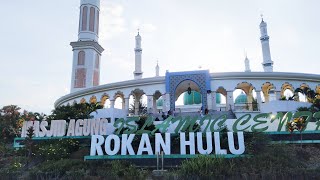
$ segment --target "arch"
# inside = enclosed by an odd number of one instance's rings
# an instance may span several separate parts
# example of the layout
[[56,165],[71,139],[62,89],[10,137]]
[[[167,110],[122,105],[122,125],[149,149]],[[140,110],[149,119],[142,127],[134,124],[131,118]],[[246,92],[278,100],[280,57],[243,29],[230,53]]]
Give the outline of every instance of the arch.
[[94,32],[95,18],[95,9],[96,8],[92,7],[90,9],[90,14],[89,27],[89,31],[90,31]]
[[[210,75],[208,70],[201,70],[199,71],[176,72],[170,73],[168,71],[166,74],[166,93],[169,93],[170,97],[169,99],[170,101],[170,109],[171,111],[175,110],[175,102],[177,97],[176,96],[182,91],[177,91],[177,87],[183,82],[189,82],[193,81],[195,84],[193,85],[198,85],[192,90],[197,90],[201,93],[202,97],[202,105],[203,109],[207,109],[207,92],[211,92],[210,85]],[[185,84],[188,85],[188,83]],[[187,90],[187,88],[184,89]]]
[[317,85],[315,91],[316,93],[320,95],[320,85]]
[[82,49],[80,52],[79,50],[78,56],[78,60],[77,65],[85,65],[85,53]]
[[109,95],[105,93],[101,96],[100,103],[103,107],[104,106],[107,99],[109,99]]
[[125,96],[124,95],[122,91],[118,91],[114,94],[113,98],[115,99],[119,97],[123,99],[124,99]]
[[[287,82],[286,82],[282,84],[281,88],[281,92],[280,95],[281,93],[281,98],[286,97],[285,95],[285,91],[288,89],[289,90],[293,93],[294,91],[294,87],[292,86],[293,85]],[[289,98],[288,96],[287,99]],[[287,93],[286,95],[288,95]]]
[[97,103],[97,99],[96,96],[93,95],[90,99],[89,101],[92,105],[93,104]]
[[95,68],[98,69],[100,68],[100,57],[97,53],[96,55],[95,64]]
[[162,93],[158,90],[157,89],[153,95],[154,100],[158,100],[162,95]]
[[125,103],[124,105],[125,101],[123,92],[119,91],[117,91],[114,96],[114,98],[113,96],[114,100],[115,108],[122,109],[124,109]]
[[97,16],[96,19],[97,17],[96,28],[96,33],[99,34],[99,10],[97,10],[96,14],[97,12]]
[[120,109],[124,109],[124,99],[122,97],[118,96],[114,99],[114,108]]
[[269,102],[270,98],[270,90],[274,90],[275,88],[274,84],[269,82],[266,82],[262,84],[261,89],[261,90],[263,94],[263,98],[265,102]]
[[221,94],[225,96],[226,97],[227,96],[227,92],[225,88],[221,86],[219,86],[217,90],[216,91],[216,92]]
[[78,68],[77,70],[76,68],[75,76],[74,87],[77,88],[82,88],[86,87],[86,68]]
[[86,99],[84,98],[83,97],[80,101],[80,104],[82,104],[86,103]]
[[196,82],[192,80],[187,79],[182,81],[176,86],[174,93],[175,91],[175,101],[177,100],[179,96],[189,90],[189,86],[191,90],[194,91],[201,93],[200,86]]
[[[236,90],[239,89],[243,91],[246,95],[246,103],[243,103],[247,106],[246,109],[252,111],[254,106],[255,101],[254,96],[256,96],[255,91],[254,92],[255,87],[250,83],[246,82],[240,82],[242,83],[238,83],[233,92],[233,96],[237,95],[234,93],[238,91]],[[234,96],[233,99],[234,97],[234,103],[236,99]]]
[[245,82],[241,82],[240,84],[239,82],[235,88],[235,90],[238,89],[240,89],[244,91],[247,95],[251,93],[253,89],[255,89],[253,85],[251,83]]
[[132,94],[134,98],[138,100],[140,100],[141,96],[146,93],[141,89],[137,88],[133,90],[132,90],[130,94],[131,96]]
[[86,6],[84,6],[82,10],[82,20],[81,27],[81,31],[86,31],[87,29],[87,21],[88,7]]
[[303,82],[300,86],[301,89],[308,88],[310,88],[308,84],[304,83]]

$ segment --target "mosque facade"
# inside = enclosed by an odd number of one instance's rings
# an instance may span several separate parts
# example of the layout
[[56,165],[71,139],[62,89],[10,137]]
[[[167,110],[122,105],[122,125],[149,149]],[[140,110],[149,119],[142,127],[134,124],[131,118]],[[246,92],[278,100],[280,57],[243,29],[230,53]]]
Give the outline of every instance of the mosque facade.
[[[109,108],[115,108],[115,103],[119,98],[122,106],[118,107],[126,114],[129,114],[130,104],[129,99],[133,97],[134,114],[138,114],[139,103],[143,96],[146,97],[146,104],[148,113],[155,114],[169,111],[179,113],[196,111],[200,107],[208,110],[213,113],[218,111],[247,112],[256,112],[293,111],[298,107],[311,105],[306,102],[304,97],[295,96],[294,101],[286,101],[291,92],[292,95],[295,89],[307,87],[320,94],[320,75],[314,74],[279,72],[273,72],[274,62],[271,57],[267,24],[263,19],[260,23],[260,37],[263,59],[262,64],[263,68],[263,72],[252,72],[250,68],[250,60],[246,57],[244,61],[245,72],[231,72],[213,73],[208,70],[201,70],[177,72],[166,72],[165,76],[159,76],[159,64],[155,65],[155,77],[143,77],[142,62],[142,37],[139,32],[135,38],[135,68],[133,72],[133,79],[124,81],[106,84],[100,84],[100,66],[101,56],[104,50],[99,43],[99,26],[100,0],[81,0],[79,23],[78,40],[71,43],[73,54],[73,60],[70,93],[56,100],[55,107],[69,104],[89,102],[92,103],[100,102],[102,105],[109,101]],[[183,95],[183,105],[177,105],[176,102],[180,95]]]

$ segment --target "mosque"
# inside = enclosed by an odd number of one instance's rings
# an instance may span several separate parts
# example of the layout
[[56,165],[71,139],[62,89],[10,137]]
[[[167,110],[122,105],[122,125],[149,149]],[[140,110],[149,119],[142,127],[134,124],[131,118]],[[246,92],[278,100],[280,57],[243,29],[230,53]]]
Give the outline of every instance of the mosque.
[[[263,59],[262,64],[264,72],[252,72],[250,68],[249,59],[246,57],[244,61],[244,72],[234,72],[212,73],[207,70],[201,70],[178,72],[173,72],[167,71],[164,76],[159,76],[159,64],[155,65],[155,77],[143,77],[142,62],[142,36],[138,33],[135,37],[135,68],[133,72],[133,79],[124,81],[106,84],[100,84],[100,66],[101,56],[104,50],[98,41],[99,37],[99,24],[100,0],[81,0],[79,24],[78,41],[71,42],[73,53],[73,60],[71,80],[71,92],[55,101],[55,107],[69,104],[89,102],[94,103],[99,102],[107,108],[126,116],[130,114],[139,115],[139,104],[144,98],[148,114],[156,115],[163,112],[167,113],[169,111],[178,114],[188,114],[197,112],[201,109],[207,109],[211,114],[230,113],[236,116],[242,113],[281,112],[293,111],[302,106],[311,106],[303,95],[295,96],[294,100],[289,101],[288,98],[293,95],[295,89],[301,87],[301,88],[308,87],[320,94],[320,75],[313,74],[278,72],[273,71],[274,62],[271,57],[267,27],[267,23],[262,19],[259,26],[261,35],[260,37]],[[182,103],[178,103],[177,99],[182,99]]]

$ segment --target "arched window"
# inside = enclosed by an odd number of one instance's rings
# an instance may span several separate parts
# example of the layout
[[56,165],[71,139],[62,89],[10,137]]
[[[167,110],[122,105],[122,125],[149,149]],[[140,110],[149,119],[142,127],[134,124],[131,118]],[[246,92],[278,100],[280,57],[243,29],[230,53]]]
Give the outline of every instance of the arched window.
[[82,31],[86,31],[87,29],[87,19],[88,7],[86,6],[83,7],[82,16],[82,24],[81,29]]
[[86,85],[86,68],[79,68],[77,69],[76,70],[75,74],[75,78],[74,87],[77,88],[84,88]]
[[98,70],[94,70],[93,79],[93,86],[98,86],[99,84],[99,71]]
[[97,9],[97,16],[96,29],[96,33],[99,34],[99,11]]
[[90,16],[89,27],[89,31],[95,32],[94,31],[94,27],[95,23],[94,19],[95,21],[95,9],[96,8],[92,7],[90,9]]
[[78,65],[84,65],[85,63],[85,52],[84,51],[80,51],[78,54]]
[[98,54],[96,55],[95,64],[95,68],[98,69],[99,69],[100,63],[100,58]]

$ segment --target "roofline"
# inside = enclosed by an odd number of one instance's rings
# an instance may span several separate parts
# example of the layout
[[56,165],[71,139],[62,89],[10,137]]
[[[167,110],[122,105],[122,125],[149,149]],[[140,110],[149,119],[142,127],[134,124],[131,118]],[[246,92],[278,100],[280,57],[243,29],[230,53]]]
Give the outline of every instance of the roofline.
[[[285,72],[221,72],[217,73],[210,73],[210,80],[217,80],[240,79],[246,79],[244,80],[251,79],[260,80],[264,79],[273,80],[279,80],[283,79],[288,80],[294,80],[303,81],[316,82],[320,83],[320,75],[316,74],[295,73]],[[61,104],[70,100],[92,94],[111,90],[124,88],[133,87],[144,85],[165,84],[165,76],[157,76],[159,77],[143,78],[144,79],[130,80],[117,82],[106,84],[101,85],[90,88],[85,89],[74,92],[61,97],[55,101],[54,106],[56,107]]]

